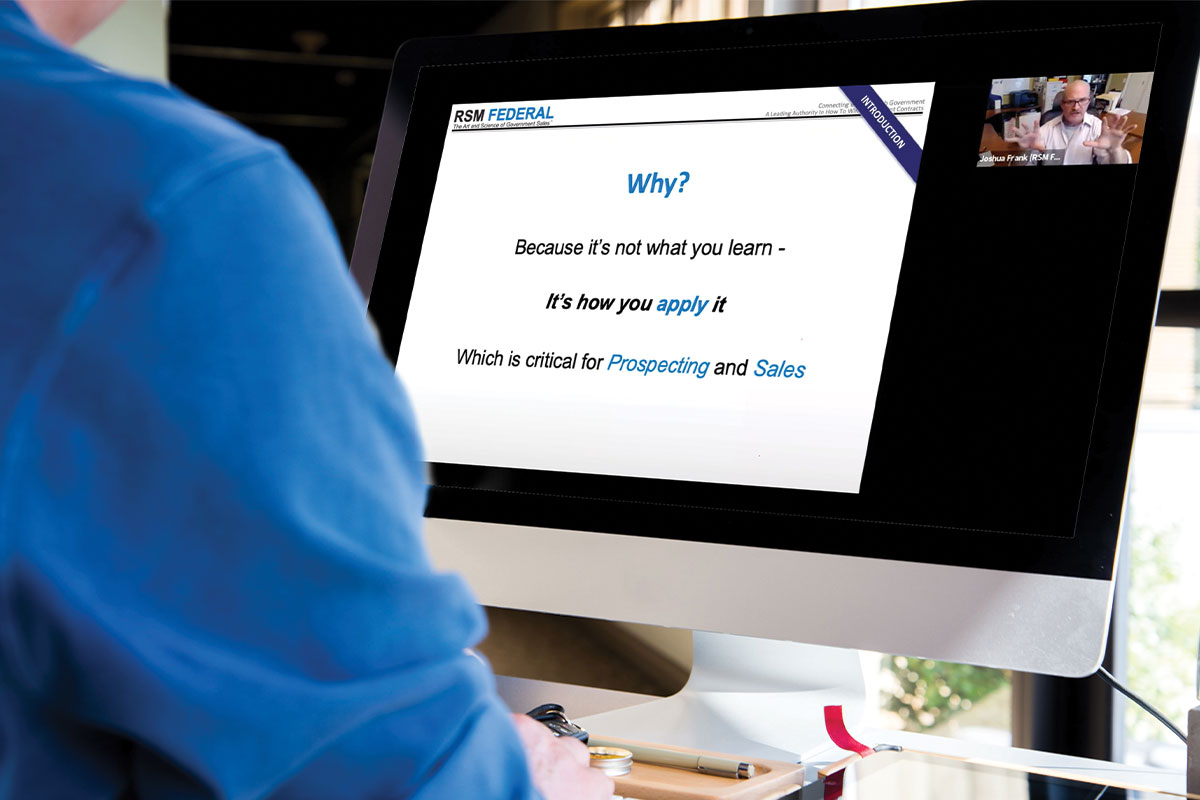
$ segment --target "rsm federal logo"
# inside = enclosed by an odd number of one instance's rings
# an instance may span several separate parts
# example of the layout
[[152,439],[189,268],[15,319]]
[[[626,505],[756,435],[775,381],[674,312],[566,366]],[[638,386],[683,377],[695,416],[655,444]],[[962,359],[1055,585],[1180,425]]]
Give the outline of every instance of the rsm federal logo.
[[485,128],[549,126],[554,118],[550,105],[540,106],[499,106],[487,108],[456,109],[453,118],[454,128]]

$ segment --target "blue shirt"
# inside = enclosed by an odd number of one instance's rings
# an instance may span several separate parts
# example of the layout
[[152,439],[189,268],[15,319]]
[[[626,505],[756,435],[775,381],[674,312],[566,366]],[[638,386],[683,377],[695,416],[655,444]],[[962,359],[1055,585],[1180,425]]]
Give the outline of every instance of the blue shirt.
[[323,208],[302,175],[277,147],[169,88],[116,75],[56,46],[9,0],[0,0],[0,798],[526,798],[535,796],[519,742],[485,665],[463,650],[484,635],[483,616],[459,578],[434,572],[419,538],[425,490],[412,413],[369,327]]

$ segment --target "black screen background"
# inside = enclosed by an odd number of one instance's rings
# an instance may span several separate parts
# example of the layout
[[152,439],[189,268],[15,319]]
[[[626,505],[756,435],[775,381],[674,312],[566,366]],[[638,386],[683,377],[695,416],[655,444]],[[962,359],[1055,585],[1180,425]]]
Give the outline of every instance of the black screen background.
[[[408,113],[408,125],[370,304],[390,359],[396,358],[451,105],[565,98],[934,81],[936,85],[860,492],[855,495],[444,464],[436,464],[427,515],[432,516],[1104,578],[1111,574],[1128,458],[1185,111],[1167,101],[1190,96],[1192,67],[1164,74],[1157,65],[1161,50],[1181,51],[1169,32],[1178,9],[1145,5],[1133,20],[1104,25],[1033,26],[1013,5],[943,12],[918,9],[701,24],[642,31],[590,31],[482,40],[484,44],[438,40],[400,51],[388,113]],[[977,168],[975,164],[991,79],[1104,72],[1156,72],[1139,166]],[[1063,8],[1049,6],[1046,21],[1069,19]],[[852,246],[871,247],[866,227]],[[798,147],[796,158],[821,158]],[[1098,45],[1117,37],[1121,48]],[[1114,16],[1135,14],[1113,5]]]

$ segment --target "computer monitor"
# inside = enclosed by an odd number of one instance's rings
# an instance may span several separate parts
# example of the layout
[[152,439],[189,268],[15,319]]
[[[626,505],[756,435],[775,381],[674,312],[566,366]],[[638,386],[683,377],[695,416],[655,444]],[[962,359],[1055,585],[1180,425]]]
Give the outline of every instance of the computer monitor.
[[[974,3],[678,25],[413,41],[398,52],[352,264],[387,352],[412,398],[432,469],[427,532],[436,561],[462,572],[488,605],[894,653],[1069,676],[1089,675],[1101,660],[1108,628],[1126,477],[1171,200],[1197,58],[1195,5],[1012,6]],[[1065,99],[1059,121],[1030,119],[1006,136],[991,122],[993,82],[1046,99],[1103,70],[1147,87],[1142,107],[1101,120]]]

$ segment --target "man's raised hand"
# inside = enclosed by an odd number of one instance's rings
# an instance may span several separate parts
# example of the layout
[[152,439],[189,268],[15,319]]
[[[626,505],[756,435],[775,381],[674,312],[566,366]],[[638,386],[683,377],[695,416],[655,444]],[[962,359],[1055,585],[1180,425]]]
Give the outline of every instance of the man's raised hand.
[[[1122,146],[1126,137],[1136,129],[1138,125],[1129,123],[1127,116],[1106,115],[1102,120],[1102,133],[1097,139],[1083,142],[1084,146],[1097,148],[1105,150],[1112,150]],[[1114,120],[1110,124],[1110,119]]]
[[1039,120],[1035,119],[1031,127],[1018,123],[1016,130],[1017,140],[1020,147],[1029,150],[1045,151],[1046,148],[1042,138]]

